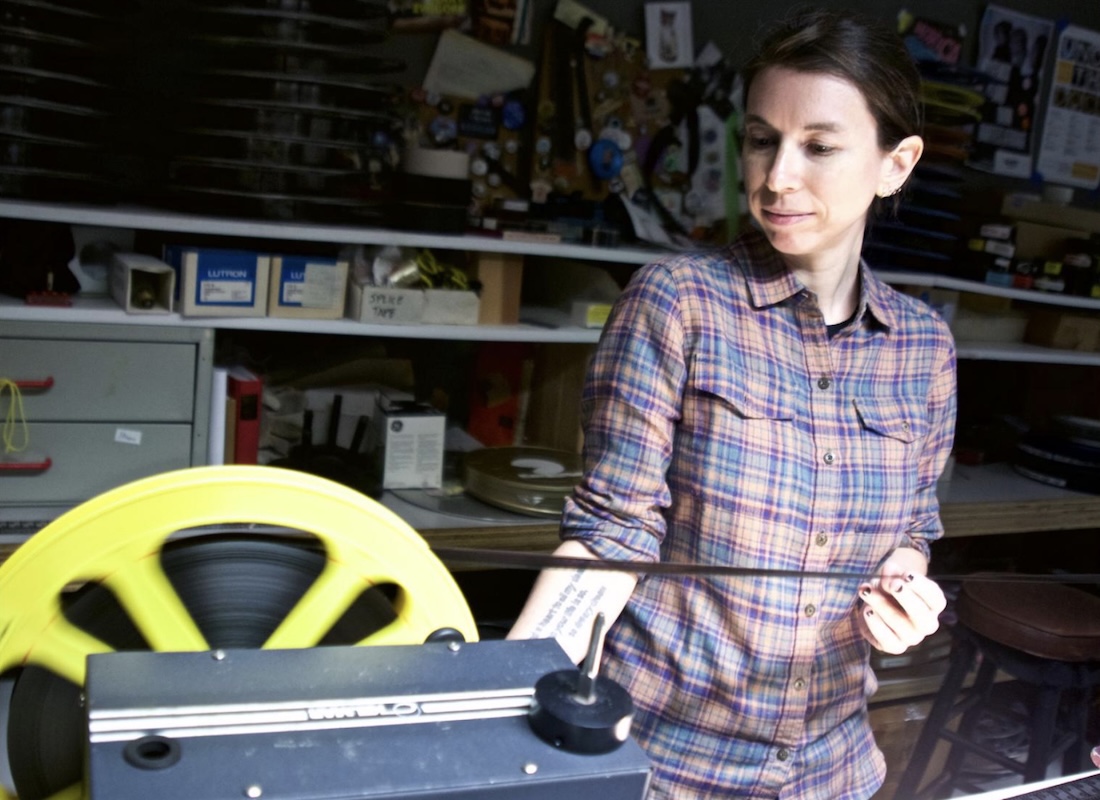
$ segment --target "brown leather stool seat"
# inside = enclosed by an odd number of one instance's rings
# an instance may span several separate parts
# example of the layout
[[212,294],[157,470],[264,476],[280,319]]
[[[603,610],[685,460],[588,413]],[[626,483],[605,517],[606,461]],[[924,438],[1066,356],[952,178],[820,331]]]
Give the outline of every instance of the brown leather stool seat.
[[[977,793],[984,788],[968,780],[962,768],[964,759],[969,754],[1023,776],[1026,784],[1044,778],[1051,762],[1061,754],[1063,775],[1088,769],[1086,735],[1089,699],[1095,686],[1100,685],[1100,597],[1075,587],[1055,583],[990,581],[977,574],[962,583],[955,606],[958,623],[951,628],[954,638],[949,667],[893,800],[912,800],[919,797],[950,797],[956,789]],[[1022,763],[978,741],[973,735],[983,715],[1010,715],[990,702],[997,673],[1005,673],[1030,691],[1027,761]],[[922,787],[924,775],[940,738],[952,744],[943,773]],[[964,693],[963,684],[977,662],[978,670],[972,687]],[[950,721],[960,716],[957,730],[949,727]]]
[[1001,644],[1041,658],[1071,662],[1100,660],[1100,597],[1070,586],[1059,584],[1002,582],[973,580],[963,583],[956,608],[959,621],[976,633]]

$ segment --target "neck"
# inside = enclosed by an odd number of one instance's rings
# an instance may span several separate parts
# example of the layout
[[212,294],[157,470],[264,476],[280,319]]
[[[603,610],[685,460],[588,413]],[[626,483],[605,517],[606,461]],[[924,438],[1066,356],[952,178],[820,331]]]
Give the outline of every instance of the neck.
[[829,265],[798,263],[788,260],[788,266],[797,279],[815,295],[826,324],[833,324],[847,321],[854,313],[859,303],[859,258],[858,253],[846,262],[839,262]]

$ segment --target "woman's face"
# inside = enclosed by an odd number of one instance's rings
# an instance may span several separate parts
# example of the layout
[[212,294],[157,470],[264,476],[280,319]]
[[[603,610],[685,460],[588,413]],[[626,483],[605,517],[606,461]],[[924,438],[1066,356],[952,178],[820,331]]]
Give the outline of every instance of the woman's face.
[[[779,67],[768,67],[754,78],[748,99],[742,157],[744,182],[750,211],[777,250],[800,261],[834,263],[832,256],[847,264],[861,249],[867,212],[877,192],[889,193],[895,185],[888,182],[896,165],[893,155],[879,149],[877,125],[860,91],[845,80],[828,74],[801,72]],[[899,187],[908,172],[895,179]]]

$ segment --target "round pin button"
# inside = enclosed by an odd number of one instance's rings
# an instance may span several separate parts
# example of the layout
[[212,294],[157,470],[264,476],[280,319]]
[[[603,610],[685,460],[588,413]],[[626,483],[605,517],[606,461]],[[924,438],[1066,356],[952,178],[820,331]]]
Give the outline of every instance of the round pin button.
[[600,139],[593,144],[588,152],[588,162],[594,176],[601,180],[611,180],[620,174],[623,163],[623,154],[621,148],[613,141],[606,139]]

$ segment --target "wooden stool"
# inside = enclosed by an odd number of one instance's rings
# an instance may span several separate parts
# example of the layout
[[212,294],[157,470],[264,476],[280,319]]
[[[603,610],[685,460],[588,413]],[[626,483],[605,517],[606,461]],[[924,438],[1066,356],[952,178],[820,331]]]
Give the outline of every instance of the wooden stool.
[[[1062,755],[1062,774],[1072,774],[1088,768],[1085,732],[1092,689],[1100,682],[1100,597],[1062,584],[982,581],[978,575],[962,584],[956,607],[958,622],[952,630],[955,637],[947,671],[893,800],[950,796],[956,788],[975,794],[983,788],[967,784],[961,770],[966,754],[973,754],[1023,776],[1025,784],[1043,779],[1052,760]],[[1029,742],[1025,764],[1008,757],[972,738],[980,716],[990,711],[990,696],[998,670],[1013,677],[1030,690]],[[922,788],[924,775],[940,738],[951,743],[944,772]],[[963,693],[963,684],[977,659],[979,666],[973,686]],[[961,714],[957,730],[951,730],[948,723]]]

